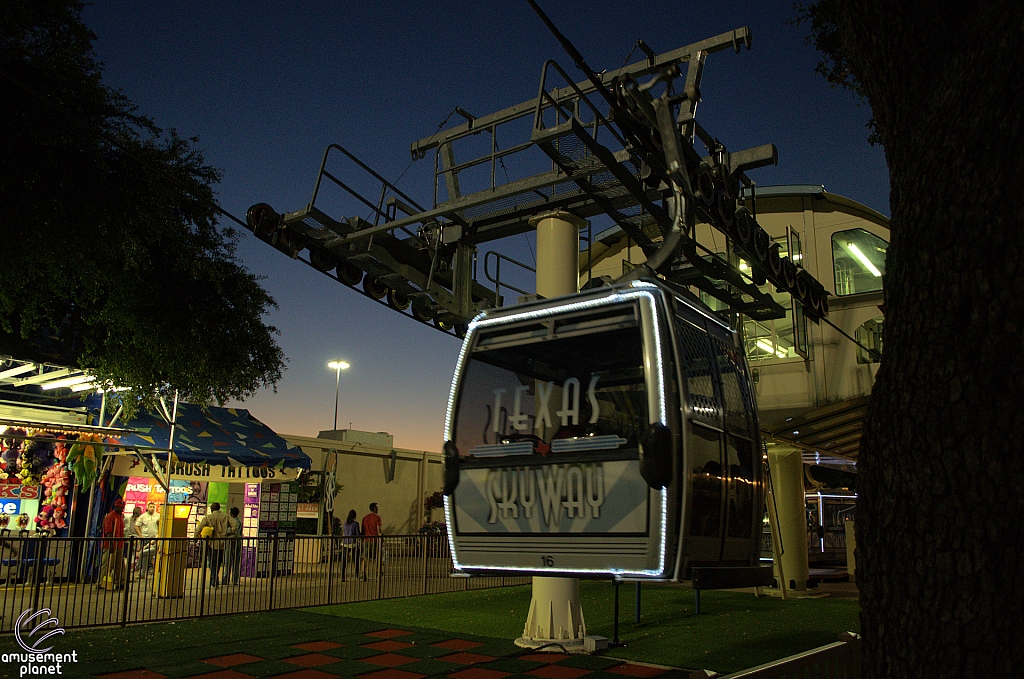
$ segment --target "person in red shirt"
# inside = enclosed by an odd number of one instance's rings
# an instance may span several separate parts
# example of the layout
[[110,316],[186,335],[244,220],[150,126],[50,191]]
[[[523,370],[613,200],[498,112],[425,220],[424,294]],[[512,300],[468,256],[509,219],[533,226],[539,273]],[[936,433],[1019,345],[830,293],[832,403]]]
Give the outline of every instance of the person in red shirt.
[[382,520],[378,513],[378,507],[377,503],[370,503],[369,508],[371,513],[366,515],[362,520],[362,534],[368,537],[381,535],[381,530]]
[[123,515],[125,504],[122,499],[117,499],[109,513],[105,516],[102,525],[102,558],[99,581],[97,587],[105,589],[118,589],[123,585],[124,569],[124,524]]
[[362,532],[365,542],[365,547],[363,551],[363,579],[365,580],[368,572],[373,573],[378,573],[383,560],[383,553],[379,552],[382,520],[378,513],[378,503],[370,503],[369,507],[370,513],[362,518]]

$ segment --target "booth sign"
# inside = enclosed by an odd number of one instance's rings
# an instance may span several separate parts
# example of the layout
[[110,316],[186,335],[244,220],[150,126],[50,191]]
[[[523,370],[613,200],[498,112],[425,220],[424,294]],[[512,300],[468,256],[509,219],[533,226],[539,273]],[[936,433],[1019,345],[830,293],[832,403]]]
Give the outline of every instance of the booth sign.
[[0,498],[5,499],[38,499],[40,495],[39,492],[39,486],[35,485],[7,484],[0,484]]
[[[216,482],[246,482],[270,480],[277,482],[287,482],[297,478],[299,470],[292,468],[256,467],[218,465],[213,465],[206,463],[192,463],[172,462],[171,467],[171,477],[178,480]],[[115,462],[113,472],[117,476],[151,476],[142,464],[133,456],[119,456]]]

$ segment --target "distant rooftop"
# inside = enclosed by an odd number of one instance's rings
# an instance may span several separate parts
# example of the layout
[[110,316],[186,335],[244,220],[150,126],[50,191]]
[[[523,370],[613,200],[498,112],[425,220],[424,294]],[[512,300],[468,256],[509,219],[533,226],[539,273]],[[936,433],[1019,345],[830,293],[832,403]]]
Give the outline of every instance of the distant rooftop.
[[759,186],[755,186],[753,191],[746,187],[742,187],[741,192],[741,198],[747,198],[752,193],[756,197],[785,195],[789,196],[798,195],[822,195],[826,193],[824,185],[796,184],[791,185]]

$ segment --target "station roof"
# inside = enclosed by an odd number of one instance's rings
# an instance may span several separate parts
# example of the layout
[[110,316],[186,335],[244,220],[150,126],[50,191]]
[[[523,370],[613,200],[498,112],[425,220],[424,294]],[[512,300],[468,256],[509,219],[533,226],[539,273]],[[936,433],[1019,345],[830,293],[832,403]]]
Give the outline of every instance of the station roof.
[[777,421],[766,420],[762,422],[762,433],[778,442],[790,445],[805,452],[805,458],[817,456],[817,459],[838,458],[855,462],[858,456],[869,396],[865,395],[810,409],[798,414],[790,414]]

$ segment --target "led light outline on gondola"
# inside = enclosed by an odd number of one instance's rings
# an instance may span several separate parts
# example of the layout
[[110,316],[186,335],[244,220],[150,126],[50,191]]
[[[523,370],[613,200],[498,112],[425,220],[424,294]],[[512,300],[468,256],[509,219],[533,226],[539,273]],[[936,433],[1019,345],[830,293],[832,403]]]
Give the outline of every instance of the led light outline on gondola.
[[[635,280],[631,285],[632,291],[617,291],[602,297],[487,319],[482,312],[470,322],[457,362],[447,406],[444,434],[444,441],[451,440],[453,412],[457,385],[460,381],[469,347],[477,329],[492,325],[538,319],[559,314],[568,311],[578,311],[635,299],[649,304],[655,341],[655,355],[656,365],[655,376],[659,397],[659,422],[667,427],[667,395],[665,390],[664,369],[662,358],[661,330],[657,310],[657,298],[650,290],[659,290],[657,285]],[[658,491],[661,497],[661,523],[658,570],[592,569],[531,568],[517,567],[473,566],[472,570],[491,571],[510,571],[562,573],[593,573],[626,576],[632,575],[657,577],[665,575],[665,564],[667,536],[668,490],[664,488]],[[454,528],[455,524],[452,506],[449,496],[444,496],[444,506],[447,525]],[[449,538],[449,548],[455,570],[463,570],[457,555],[453,534]]]

